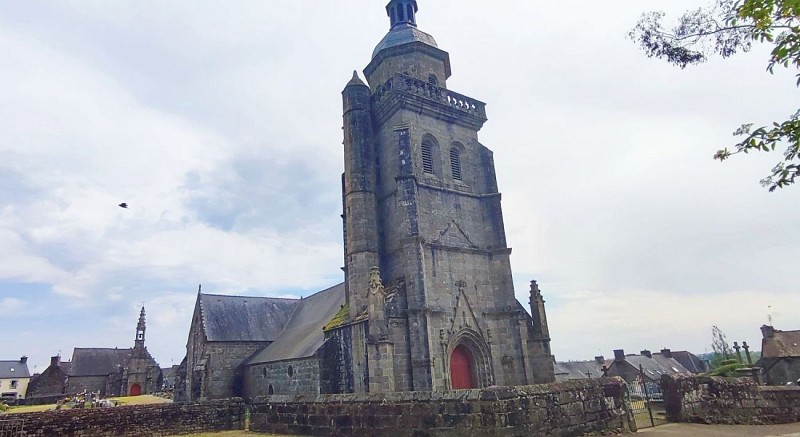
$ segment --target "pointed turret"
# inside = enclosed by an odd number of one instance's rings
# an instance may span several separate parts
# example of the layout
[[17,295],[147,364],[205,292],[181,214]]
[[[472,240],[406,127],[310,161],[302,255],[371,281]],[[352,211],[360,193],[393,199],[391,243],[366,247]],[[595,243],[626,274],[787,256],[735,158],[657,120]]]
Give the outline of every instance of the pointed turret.
[[367,87],[367,86],[360,78],[357,71],[355,70],[354,69],[352,79],[349,81],[345,87],[345,89],[350,87],[353,86],[360,86]]
[[144,305],[140,312],[139,320],[137,326],[136,331],[135,348],[143,348],[144,346],[146,325],[145,316],[145,310]]
[[370,101],[370,90],[355,73],[342,92],[343,102],[343,120],[345,171],[343,180],[344,218],[345,275],[347,284],[346,294],[352,320],[363,314],[367,311],[367,292],[371,268],[379,266],[376,200],[376,154],[372,124]]

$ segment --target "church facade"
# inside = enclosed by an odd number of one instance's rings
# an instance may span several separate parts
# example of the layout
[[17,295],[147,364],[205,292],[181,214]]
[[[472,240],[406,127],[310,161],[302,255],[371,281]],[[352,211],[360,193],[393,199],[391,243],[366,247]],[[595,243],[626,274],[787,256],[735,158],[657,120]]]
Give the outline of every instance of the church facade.
[[72,360],[66,382],[65,393],[74,394],[84,392],[97,392],[104,396],[136,396],[155,393],[162,390],[163,375],[158,364],[149,353],[145,345],[146,324],[144,307],[142,307],[136,329],[134,347],[129,349],[107,348],[74,348]]
[[344,365],[353,368],[353,391],[438,390],[551,382],[553,374],[548,331],[537,289],[532,294],[532,319],[515,299],[510,262],[492,152],[478,141],[478,132],[487,120],[484,103],[446,88],[451,72],[449,54],[438,47],[433,37],[419,30],[416,23],[417,4],[416,0],[392,0],[387,7],[391,29],[376,48],[364,72],[366,84],[355,75],[343,91],[345,172],[343,178],[345,246],[345,279],[349,316],[344,330],[353,331],[343,336],[352,339],[352,355]]
[[[286,314],[276,317],[285,321],[279,335],[239,365],[234,378],[241,386],[234,394],[249,396],[272,394],[429,391],[554,382],[553,359],[544,305],[537,283],[531,282],[530,313],[515,298],[510,260],[492,151],[479,142],[478,133],[487,120],[484,103],[446,88],[451,72],[449,54],[438,47],[433,37],[416,27],[417,0],[391,0],[386,7],[391,29],[376,48],[364,72],[365,83],[356,72],[343,90],[344,172],[342,179],[345,282],[301,301]],[[191,375],[193,366],[184,364],[183,375]],[[211,362],[199,356],[190,359],[207,365]],[[227,315],[235,319],[245,315]]]

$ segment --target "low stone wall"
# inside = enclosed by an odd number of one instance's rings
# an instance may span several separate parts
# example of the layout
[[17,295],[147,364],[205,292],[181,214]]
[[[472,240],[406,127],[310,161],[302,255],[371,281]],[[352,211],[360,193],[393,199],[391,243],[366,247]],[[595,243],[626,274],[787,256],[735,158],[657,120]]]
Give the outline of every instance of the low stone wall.
[[755,425],[800,422],[800,387],[786,387],[760,386],[751,380],[742,378],[702,377],[675,377],[664,374],[662,381],[667,417],[670,421],[712,424],[746,424]]
[[299,396],[277,395],[249,400],[251,411],[250,431],[267,432],[307,435],[342,436],[487,436],[581,436],[588,433],[619,432],[630,430],[626,386],[623,380],[615,377],[543,385],[516,387],[503,387],[435,393],[421,392]]
[[77,410],[65,410],[7,415],[2,417],[24,421],[25,436],[68,437],[111,437],[137,437],[188,434],[209,431],[219,431],[244,429],[245,405],[241,398],[198,403],[126,406]]

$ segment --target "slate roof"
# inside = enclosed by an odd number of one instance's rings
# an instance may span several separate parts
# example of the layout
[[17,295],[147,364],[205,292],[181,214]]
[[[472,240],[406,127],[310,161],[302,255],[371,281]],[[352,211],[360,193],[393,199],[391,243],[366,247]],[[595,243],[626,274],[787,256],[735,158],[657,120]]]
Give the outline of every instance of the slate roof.
[[323,328],[338,312],[345,303],[345,288],[343,283],[335,286],[301,300],[296,310],[283,333],[272,343],[252,356],[245,364],[255,364],[302,358],[313,356],[325,341]]
[[[652,380],[660,381],[662,375],[667,374],[671,375],[680,374],[690,374],[690,372],[677,361],[673,358],[667,358],[659,353],[654,353],[651,358],[640,355],[626,355],[625,362],[638,370],[641,367],[644,371],[645,376]],[[611,365],[619,365],[620,361],[614,361]]]
[[671,354],[673,358],[689,371],[693,373],[702,373],[708,371],[707,363],[699,357],[687,351],[672,351]]
[[30,376],[29,370],[27,364],[17,360],[13,361],[0,361],[0,379],[25,378],[29,378]]
[[385,49],[402,45],[415,42],[422,42],[433,47],[439,48],[436,41],[430,34],[426,33],[411,25],[399,25],[390,30],[384,38],[379,43],[376,47],[373,52],[372,58],[375,58],[379,52]]
[[598,378],[603,375],[602,364],[598,364],[595,360],[590,361],[581,361],[557,362],[554,367],[556,379],[557,382],[562,382],[570,380],[585,379],[589,378],[591,373],[591,378]]
[[762,357],[769,358],[800,357],[800,331],[784,331],[774,330],[773,336],[762,339]]
[[203,326],[207,340],[213,342],[269,342],[277,339],[290,319],[300,300],[256,297],[229,296],[206,294],[200,294],[199,299]]
[[125,365],[132,352],[132,349],[102,348],[75,348],[73,352],[71,364],[68,375],[73,377],[90,376],[102,376],[117,372],[120,367]]

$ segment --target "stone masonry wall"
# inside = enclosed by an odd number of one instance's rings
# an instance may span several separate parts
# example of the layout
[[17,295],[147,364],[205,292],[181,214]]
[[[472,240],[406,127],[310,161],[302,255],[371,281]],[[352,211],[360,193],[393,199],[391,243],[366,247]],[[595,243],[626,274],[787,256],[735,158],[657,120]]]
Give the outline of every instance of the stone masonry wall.
[[309,358],[250,365],[244,368],[244,395],[248,397],[265,396],[269,394],[272,386],[272,394],[320,394],[320,360],[315,356]]
[[211,431],[219,431],[244,429],[245,417],[245,405],[241,397],[225,400],[186,404],[167,404],[74,410],[65,410],[36,413],[15,414],[11,418],[24,420],[25,436],[68,437],[140,437],[187,434]]
[[712,424],[748,424],[755,425],[800,422],[800,387],[779,387],[759,386],[751,380],[743,378],[734,378],[663,375],[662,380],[667,417],[670,421]]
[[256,432],[290,433],[302,435],[355,436],[515,436],[545,435],[552,436],[578,436],[594,432],[630,430],[628,410],[625,403],[626,385],[620,378],[603,378],[536,386],[506,387],[444,392],[377,393],[309,396],[274,396],[254,399],[250,402],[251,412],[250,430]]

